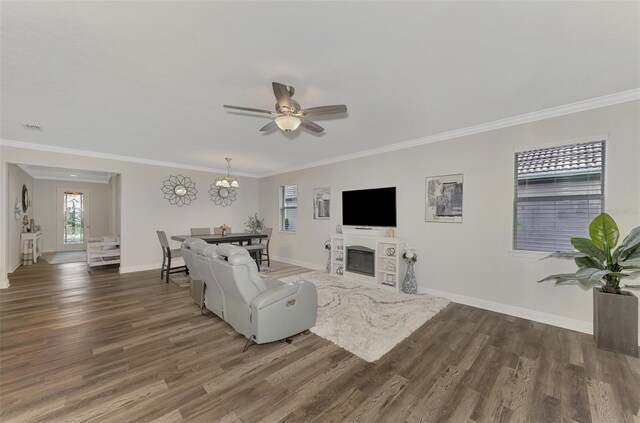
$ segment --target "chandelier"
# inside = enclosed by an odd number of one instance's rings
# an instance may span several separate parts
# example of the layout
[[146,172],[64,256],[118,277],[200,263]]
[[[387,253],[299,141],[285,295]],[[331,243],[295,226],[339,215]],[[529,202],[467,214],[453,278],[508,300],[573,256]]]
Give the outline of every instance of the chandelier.
[[231,166],[230,164],[231,158],[224,158],[227,162],[227,175],[224,177],[216,179],[215,184],[216,187],[230,188],[231,187],[235,188],[239,188],[239,184],[236,178],[231,175]]

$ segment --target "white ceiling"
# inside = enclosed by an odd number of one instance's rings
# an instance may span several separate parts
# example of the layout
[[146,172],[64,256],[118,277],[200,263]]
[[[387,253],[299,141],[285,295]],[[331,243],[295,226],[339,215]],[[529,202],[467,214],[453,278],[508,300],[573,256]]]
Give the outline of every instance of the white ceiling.
[[33,178],[36,179],[74,181],[100,183],[108,183],[111,177],[116,175],[112,173],[96,171],[42,166],[18,164],[18,166]]
[[[233,157],[234,171],[259,174],[388,145],[640,87],[640,2],[602,2],[113,2],[3,2],[1,21],[1,138],[183,164],[225,169],[224,157]],[[272,80],[293,85],[302,107],[344,103],[350,108],[347,117],[315,120],[327,129],[321,137],[306,131],[258,133],[269,117],[249,116],[224,110],[222,104],[271,109],[275,102],[271,88]],[[23,123],[39,124],[44,131],[25,130]]]

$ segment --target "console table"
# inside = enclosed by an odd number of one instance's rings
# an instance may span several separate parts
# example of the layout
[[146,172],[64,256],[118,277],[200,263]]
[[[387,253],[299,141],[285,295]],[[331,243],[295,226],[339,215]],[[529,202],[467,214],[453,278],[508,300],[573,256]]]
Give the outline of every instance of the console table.
[[21,232],[21,259],[23,265],[30,265],[37,262],[38,257],[42,256],[42,234],[41,230],[36,232]]

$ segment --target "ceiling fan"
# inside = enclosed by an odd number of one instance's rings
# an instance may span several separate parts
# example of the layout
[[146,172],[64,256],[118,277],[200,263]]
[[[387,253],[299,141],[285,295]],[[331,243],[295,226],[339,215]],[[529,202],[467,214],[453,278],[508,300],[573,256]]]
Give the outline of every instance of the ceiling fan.
[[274,81],[272,85],[277,102],[275,106],[275,112],[262,109],[251,108],[227,105],[223,105],[225,108],[251,112],[268,114],[275,117],[275,119],[260,129],[260,131],[267,131],[278,128],[286,132],[294,131],[301,126],[317,133],[322,133],[325,129],[310,120],[309,121],[308,116],[315,116],[342,113],[347,111],[346,105],[338,105],[322,106],[302,109],[299,103],[292,99],[295,91],[294,87],[285,85]]

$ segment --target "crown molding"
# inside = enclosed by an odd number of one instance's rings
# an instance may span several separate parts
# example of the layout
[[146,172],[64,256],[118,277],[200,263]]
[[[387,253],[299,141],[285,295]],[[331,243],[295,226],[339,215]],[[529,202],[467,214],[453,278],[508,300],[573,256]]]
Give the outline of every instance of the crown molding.
[[[0,140],[0,146],[5,146],[38,151],[42,151],[80,156],[119,161],[149,165],[166,167],[197,171],[220,174],[226,174],[227,170],[177,163],[160,161],[129,156],[89,151],[48,145],[1,139]],[[245,177],[258,178],[257,174],[237,172],[235,170],[232,175]]]
[[459,129],[375,148],[347,154],[274,171],[258,174],[259,178],[266,177],[346,161],[416,147],[428,144],[462,137],[524,124],[609,106],[636,100],[640,100],[640,88],[626,91],[546,109]]
[[[420,146],[428,144],[529,123],[604,107],[636,100],[640,100],[640,88],[639,88],[554,107],[468,127],[401,142],[384,146],[352,153],[263,173],[240,173],[234,171],[234,175],[255,178],[267,177],[326,165]],[[16,141],[0,139],[0,145],[12,147],[112,160],[198,171],[222,174],[226,174],[226,170],[139,158],[135,157],[82,150]]]

